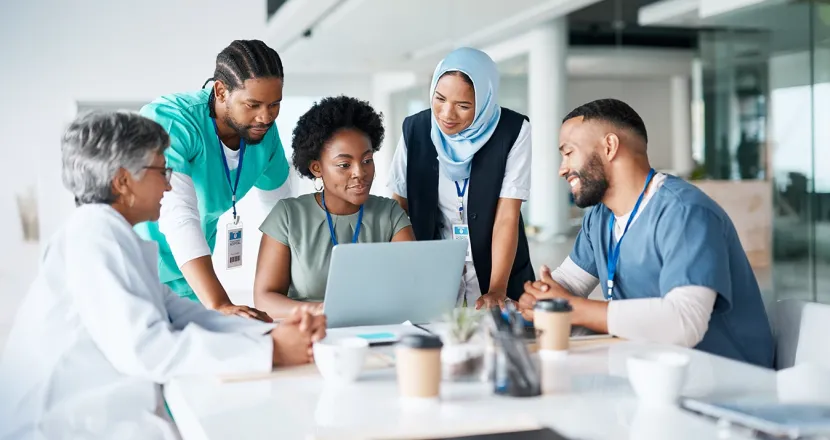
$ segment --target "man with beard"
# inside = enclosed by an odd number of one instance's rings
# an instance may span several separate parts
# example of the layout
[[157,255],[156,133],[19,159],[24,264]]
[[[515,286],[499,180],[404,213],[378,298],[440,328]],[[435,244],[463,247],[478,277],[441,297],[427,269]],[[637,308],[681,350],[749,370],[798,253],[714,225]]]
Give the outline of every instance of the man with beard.
[[[289,166],[274,122],[279,112],[284,78],[282,62],[277,53],[259,40],[236,40],[217,55],[214,75],[204,85],[213,81],[212,87],[194,92],[179,93],[161,97],[141,109],[141,114],[158,122],[169,133],[171,144],[165,154],[168,167],[172,167],[171,191],[163,196],[160,220],[137,225],[136,230],[144,239],[158,241],[160,254],[160,279],[180,296],[202,302],[206,307],[227,314],[271,321],[266,314],[252,308],[233,305],[213,269],[212,254],[217,243],[228,250],[227,267],[239,267],[242,263],[242,221],[237,210],[237,203],[254,186],[258,191],[268,213],[280,198],[290,196]],[[231,209],[235,219],[228,225],[218,225],[219,216]]]
[[[695,186],[676,177],[657,172],[650,166],[647,154],[647,132],[641,117],[625,103],[612,99],[602,99],[578,107],[565,117],[560,132],[560,151],[563,159],[558,173],[568,181],[577,207],[590,207],[569,257],[553,272],[543,266],[540,281],[525,284],[526,291],[518,303],[526,318],[532,319],[532,308],[538,298],[567,298],[573,307],[572,323],[596,332],[612,334],[623,338],[681,345],[765,367],[772,367],[774,347],[769,324],[757,282],[732,222],[720,206]],[[599,284],[605,300],[586,299]]]

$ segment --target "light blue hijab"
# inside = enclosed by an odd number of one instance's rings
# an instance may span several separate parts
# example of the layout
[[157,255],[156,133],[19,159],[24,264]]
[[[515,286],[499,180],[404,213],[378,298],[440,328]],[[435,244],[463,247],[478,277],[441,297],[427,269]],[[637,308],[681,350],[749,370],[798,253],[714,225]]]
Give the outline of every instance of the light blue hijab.
[[470,177],[472,159],[477,151],[486,144],[495,130],[500,118],[501,109],[497,103],[497,96],[499,84],[499,76],[496,64],[489,56],[480,50],[465,47],[454,50],[439,63],[434,72],[430,90],[430,104],[433,98],[438,81],[444,73],[451,71],[459,71],[467,75],[474,83],[475,103],[475,115],[473,121],[469,127],[454,135],[447,135],[442,132],[433,113],[431,123],[431,138],[436,148],[440,167],[444,174],[452,180],[460,181]]

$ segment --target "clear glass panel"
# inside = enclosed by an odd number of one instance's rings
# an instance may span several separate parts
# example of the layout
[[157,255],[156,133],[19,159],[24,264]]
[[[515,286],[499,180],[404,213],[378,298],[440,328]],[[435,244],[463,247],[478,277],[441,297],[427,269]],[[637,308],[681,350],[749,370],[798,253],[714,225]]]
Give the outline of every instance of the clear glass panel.
[[820,46],[829,48],[827,4],[804,3],[773,3],[766,7],[750,8],[715,18],[708,24],[718,30],[702,32],[700,42],[704,84],[704,161],[701,172],[710,178],[738,181],[769,181],[773,210],[764,209],[757,212],[770,232],[747,230],[746,235],[772,235],[772,268],[755,267],[767,303],[789,297],[815,301],[818,283],[830,288],[830,273],[822,268],[830,255],[830,228],[824,229],[825,218],[830,219],[830,200],[822,212],[823,191],[830,192],[830,171],[821,171],[822,152],[828,150],[823,139],[830,141],[830,128],[823,128],[816,122],[830,118],[830,58]]
[[791,298],[813,300],[815,291],[814,238],[812,217],[813,154],[811,44],[810,26],[811,4],[786,4],[769,8],[764,16],[769,17],[770,41],[773,50],[769,59],[770,95],[769,109],[770,121],[770,141],[773,184],[773,284],[776,300]]
[[813,212],[815,221],[813,229],[814,239],[814,259],[815,287],[813,300],[830,304],[830,123],[830,51],[830,5],[817,2],[813,4],[813,30],[813,119],[813,171],[815,175],[814,184]]
[[719,30],[700,33],[700,51],[703,62],[704,89],[705,145],[703,172],[707,178],[723,180],[749,180],[764,179],[766,175],[765,151],[767,128],[767,104],[768,86],[767,59],[769,55],[768,33],[750,30]]

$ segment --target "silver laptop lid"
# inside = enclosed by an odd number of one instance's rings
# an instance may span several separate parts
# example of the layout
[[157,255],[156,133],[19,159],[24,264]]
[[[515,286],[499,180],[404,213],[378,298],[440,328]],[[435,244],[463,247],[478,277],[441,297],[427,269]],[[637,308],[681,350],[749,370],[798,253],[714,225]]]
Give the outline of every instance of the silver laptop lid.
[[455,306],[460,286],[467,247],[466,241],[456,240],[436,240],[409,242],[352,244],[339,245],[333,248],[326,290],[324,307],[329,328],[357,326],[400,324],[407,321],[417,324],[435,322]]

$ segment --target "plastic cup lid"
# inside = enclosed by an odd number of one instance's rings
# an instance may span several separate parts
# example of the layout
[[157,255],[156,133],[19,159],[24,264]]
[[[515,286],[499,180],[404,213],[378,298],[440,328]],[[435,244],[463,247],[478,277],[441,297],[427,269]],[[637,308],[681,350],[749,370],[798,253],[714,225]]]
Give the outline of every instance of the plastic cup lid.
[[397,345],[404,347],[418,349],[431,349],[442,348],[443,344],[440,338],[436,336],[426,335],[406,335],[401,338]]
[[552,299],[542,299],[537,301],[534,309],[537,310],[549,312],[568,312],[572,311],[572,307],[567,299],[561,298],[554,298]]

